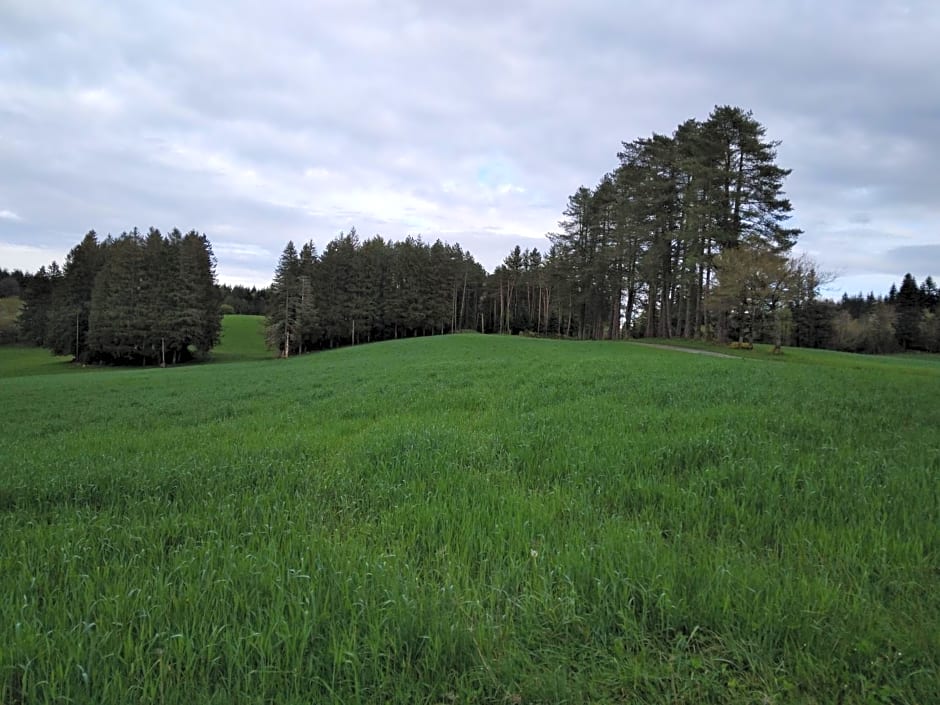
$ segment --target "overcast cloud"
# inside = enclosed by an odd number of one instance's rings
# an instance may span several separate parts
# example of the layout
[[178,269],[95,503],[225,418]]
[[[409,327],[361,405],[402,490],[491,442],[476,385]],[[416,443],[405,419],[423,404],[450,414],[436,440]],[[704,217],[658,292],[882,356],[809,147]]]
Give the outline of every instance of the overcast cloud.
[[319,249],[343,229],[398,239],[412,234],[458,242],[490,270],[515,246],[546,248],[545,233],[555,229],[569,194],[613,169],[621,141],[672,130],[687,117],[705,118],[716,103],[750,108],[772,138],[782,140],[777,161],[794,172],[786,183],[798,226],[806,230],[799,246],[840,277],[831,293],[873,289],[880,294],[905,273],[940,276],[940,3],[863,0],[764,2],[633,1],[527,2],[464,1],[130,2],[95,0],[0,0],[0,267],[32,269],[64,256],[89,228],[103,235],[140,227],[198,229],[212,241],[222,282],[267,285],[285,241],[314,240]]

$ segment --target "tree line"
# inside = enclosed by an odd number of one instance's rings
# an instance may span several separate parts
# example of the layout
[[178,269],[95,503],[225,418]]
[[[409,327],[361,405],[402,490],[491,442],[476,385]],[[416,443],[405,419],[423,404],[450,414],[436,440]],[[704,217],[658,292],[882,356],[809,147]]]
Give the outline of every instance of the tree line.
[[59,355],[73,355],[76,361],[87,363],[128,364],[174,364],[204,355],[218,342],[221,329],[220,299],[215,276],[215,260],[208,238],[192,230],[184,235],[176,228],[165,236],[152,227],[145,236],[136,229],[100,241],[92,230],[68,254],[63,266],[43,267],[23,285],[19,325],[22,338],[35,345],[44,346]]
[[844,295],[838,306],[832,305],[828,347],[851,352],[888,353],[902,351],[940,352],[940,292],[932,277],[928,275],[919,286],[915,278],[909,273],[904,276],[900,286],[893,285],[885,297],[877,297],[873,294],[852,296]]
[[268,345],[284,356],[338,346],[435,333],[445,333],[487,325],[481,317],[487,272],[458,245],[450,245],[437,240],[432,245],[412,236],[396,243],[377,236],[362,241],[354,228],[333,238],[320,254],[312,242],[304,243],[298,251],[291,240],[283,250],[267,298],[268,309],[266,332]]
[[234,314],[245,315],[264,315],[267,311],[267,295],[270,288],[266,287],[260,288],[253,286],[219,284],[219,291],[222,303],[222,315]]
[[411,239],[394,244],[377,237],[361,243],[354,231],[334,239],[320,257],[310,242],[299,253],[291,242],[282,254],[269,300],[268,341],[283,354],[368,340],[458,329],[611,339],[627,336],[756,339],[770,336],[779,346],[796,325],[800,339],[817,345],[814,321],[822,276],[810,260],[791,257],[800,230],[786,226],[792,207],[782,188],[789,172],[776,164],[777,142],[766,139],[766,129],[742,108],[716,107],[705,121],[686,120],[670,136],[657,134],[623,143],[616,168],[604,175],[593,189],[582,186],[570,197],[557,233],[550,233],[548,253],[515,247],[490,276],[457,246]]
[[688,119],[667,135],[657,133],[622,143],[615,165],[593,188],[581,186],[568,199],[557,232],[548,233],[549,250],[513,248],[491,275],[458,245],[412,237],[396,242],[377,236],[361,240],[355,229],[338,235],[319,253],[312,242],[285,245],[270,288],[220,287],[215,284],[214,260],[208,240],[197,233],[130,232],[99,242],[93,231],[71,252],[61,271],[55,263],[33,275],[6,273],[0,280],[0,295],[21,292],[25,303],[19,319],[20,336],[61,354],[70,353],[81,361],[171,363],[206,353],[218,339],[221,313],[265,313],[267,344],[283,356],[350,344],[468,329],[489,333],[516,333],[590,339],[633,337],[676,337],[759,342],[871,352],[938,348],[936,289],[930,277],[919,287],[910,275],[884,299],[845,298],[839,303],[820,299],[820,289],[830,278],[809,259],[792,255],[801,231],[787,225],[793,208],[783,189],[789,171],[776,163],[778,145],[748,110],[718,105],[705,120]]
[[801,231],[786,224],[793,209],[782,188],[789,171],[775,164],[778,142],[768,140],[764,127],[740,107],[716,107],[706,120],[687,119],[669,135],[655,134],[623,143],[614,169],[603,175],[593,189],[583,186],[570,196],[557,232],[549,234],[549,253],[513,251],[495,272],[499,326],[503,330],[527,330],[583,338],[617,338],[625,336],[708,338],[726,339],[752,337],[759,327],[773,329],[783,336],[783,310],[807,305],[816,298],[823,278],[812,263],[789,255]]
[[[792,255],[801,231],[786,224],[793,209],[782,188],[790,171],[775,163],[778,145],[749,111],[720,105],[704,121],[689,119],[668,135],[657,134],[623,143],[615,169],[602,176],[595,188],[581,187],[570,196],[557,232],[549,234],[548,252],[516,246],[489,275],[458,247],[411,238],[398,244],[378,237],[361,242],[354,230],[331,241],[321,256],[310,242],[298,252],[291,242],[283,252],[268,299],[268,340],[282,355],[345,344],[470,328],[489,333],[523,333],[577,338],[678,337],[857,350],[932,349],[933,308],[922,309],[915,327],[909,305],[887,302],[877,317],[846,325],[846,304],[820,299],[820,288],[832,279],[808,258]],[[875,328],[875,319],[890,328],[891,346],[869,333],[860,345],[857,326]]]

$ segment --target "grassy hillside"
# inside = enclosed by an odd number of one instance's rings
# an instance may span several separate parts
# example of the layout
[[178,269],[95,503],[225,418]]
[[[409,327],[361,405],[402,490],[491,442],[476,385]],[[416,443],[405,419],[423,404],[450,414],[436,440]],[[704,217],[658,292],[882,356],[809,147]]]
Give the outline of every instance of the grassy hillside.
[[15,327],[15,323],[23,303],[19,297],[2,297],[0,300],[0,339],[4,339],[6,334],[13,331]]
[[266,348],[264,338],[264,316],[230,314],[223,318],[222,334],[220,342],[212,351],[212,360],[218,362],[226,362],[269,359],[277,355]]
[[82,369],[70,364],[73,356],[54,356],[47,350],[38,348],[13,345],[0,345],[0,379],[36,375],[60,374],[73,372]]
[[835,354],[825,363],[721,359],[615,343],[584,343],[463,335],[383,343],[285,360],[3,379],[0,446],[0,629],[0,702],[398,702],[927,703],[936,698],[940,647],[940,365],[856,365],[857,357]]
[[21,299],[15,296],[13,297],[4,297],[0,298],[0,326],[5,326],[12,323],[16,318],[22,305]]

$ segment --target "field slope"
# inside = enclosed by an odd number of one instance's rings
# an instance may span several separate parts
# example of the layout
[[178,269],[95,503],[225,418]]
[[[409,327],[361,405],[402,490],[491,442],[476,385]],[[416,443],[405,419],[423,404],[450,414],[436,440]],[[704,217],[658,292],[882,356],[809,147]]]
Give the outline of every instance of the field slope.
[[217,362],[228,362],[267,359],[275,357],[275,353],[267,349],[264,340],[264,316],[231,314],[223,317],[221,338],[220,343],[211,351],[211,360]]
[[858,357],[830,354],[820,365],[801,355],[795,361],[722,359],[613,343],[577,343],[468,334],[382,343],[286,360],[3,378],[0,412],[0,703],[266,703],[359,702],[928,703],[936,698],[940,647],[940,366],[931,363],[857,364]]

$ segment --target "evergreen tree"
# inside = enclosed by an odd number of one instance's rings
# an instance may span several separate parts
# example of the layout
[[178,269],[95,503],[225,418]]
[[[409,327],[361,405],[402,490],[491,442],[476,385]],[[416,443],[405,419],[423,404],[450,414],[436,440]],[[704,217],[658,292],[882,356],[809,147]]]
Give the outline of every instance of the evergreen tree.
[[87,337],[88,333],[92,293],[95,279],[103,263],[104,252],[97,241],[96,233],[92,229],[67,255],[61,279],[56,286],[51,300],[46,333],[43,344],[58,355],[73,355],[75,359],[87,360],[89,355]]
[[92,297],[88,336],[90,353],[98,360],[127,363],[145,359],[144,349],[149,327],[143,316],[142,303],[142,283],[145,278],[146,265],[142,243],[139,233],[135,230],[107,242],[107,258],[95,281]]
[[915,278],[908,272],[904,277],[901,286],[897,291],[894,301],[896,315],[895,332],[897,343],[904,349],[910,349],[916,347],[919,340],[919,329],[921,316],[920,293]]
[[930,311],[935,311],[940,301],[940,292],[931,276],[927,276],[921,286],[920,291],[920,301],[922,307]]
[[311,240],[302,246],[296,266],[296,304],[294,308],[296,317],[296,347],[299,354],[318,346],[321,337],[317,300],[318,283],[317,278],[318,271],[317,267],[318,259],[316,248]]
[[296,335],[296,310],[300,293],[299,288],[300,260],[293,242],[289,241],[282,252],[270,291],[268,312],[266,320],[266,338],[269,346],[279,351],[282,357],[288,357],[291,353],[292,337]]
[[55,265],[48,271],[42,269],[27,297],[23,327],[32,341],[44,345],[57,354],[69,354],[84,362],[134,363],[147,364],[176,362],[206,353],[218,341],[221,328],[220,295],[215,281],[214,260],[209,242],[203,235],[193,232],[184,237],[176,229],[165,239],[155,227],[143,237],[137,229],[99,243],[93,230],[70,252],[63,272]]
[[47,330],[49,326],[49,319],[56,287],[61,277],[61,271],[56,262],[52,262],[49,268],[41,267],[28,281],[23,287],[22,306],[17,320],[22,340],[32,345],[43,346],[47,337]]

